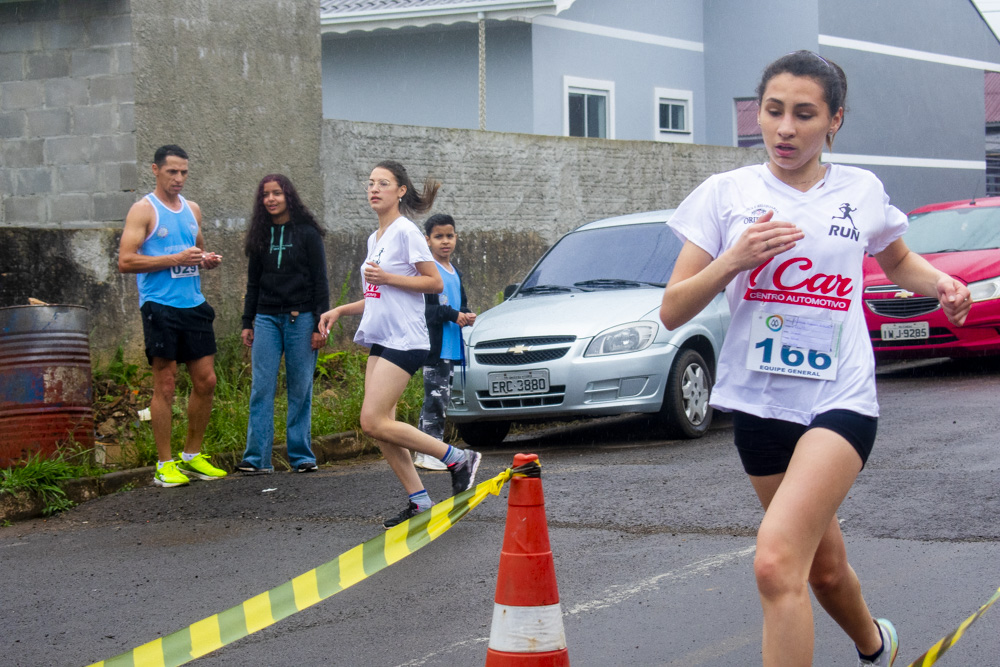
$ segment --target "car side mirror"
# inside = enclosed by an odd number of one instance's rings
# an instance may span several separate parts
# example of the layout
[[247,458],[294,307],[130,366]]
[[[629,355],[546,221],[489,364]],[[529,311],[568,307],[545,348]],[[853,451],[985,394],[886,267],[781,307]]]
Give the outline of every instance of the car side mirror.
[[506,286],[503,290],[503,299],[506,300],[510,298],[518,288],[521,285],[517,284],[511,284]]

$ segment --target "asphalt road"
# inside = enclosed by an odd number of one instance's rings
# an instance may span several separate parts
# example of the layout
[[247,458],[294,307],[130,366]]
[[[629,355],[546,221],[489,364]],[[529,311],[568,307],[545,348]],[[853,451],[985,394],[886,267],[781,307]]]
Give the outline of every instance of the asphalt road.
[[[400,487],[383,461],[366,460],[323,468],[318,473],[239,477],[177,489],[140,488],[95,500],[48,520],[37,519],[0,528],[0,665],[81,665],[107,658],[226,609],[332,559],[381,532],[380,520],[402,508]],[[486,453],[480,480],[499,473],[519,450],[540,454],[549,528],[571,661],[575,665],[743,666],[759,664],[760,612],[752,572],[754,533],[761,514],[733,450],[725,418],[701,441],[658,441],[641,418],[616,418],[523,434]],[[1000,363],[945,363],[902,365],[879,373],[882,417],[874,453],[840,512],[850,556],[873,612],[895,621],[902,641],[898,665],[906,665],[976,610],[1000,585],[1000,412]],[[435,542],[401,562],[312,607],[197,661],[204,665],[481,665],[485,659],[506,509],[506,492],[490,498]],[[1000,603],[985,614],[938,664],[947,666],[1000,665]],[[857,659],[849,642],[817,606],[815,665],[854,665]],[[424,476],[431,496],[440,500],[450,492],[446,473],[428,473]]]

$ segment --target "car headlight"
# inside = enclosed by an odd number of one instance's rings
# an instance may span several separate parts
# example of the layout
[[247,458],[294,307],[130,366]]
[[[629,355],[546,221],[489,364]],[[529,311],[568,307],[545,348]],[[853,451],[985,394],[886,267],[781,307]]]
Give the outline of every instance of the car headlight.
[[633,322],[609,329],[595,336],[588,346],[584,356],[589,357],[628,353],[643,350],[651,344],[657,331],[657,324],[650,322]]
[[985,280],[974,282],[967,285],[974,302],[980,302],[1000,298],[1000,276]]

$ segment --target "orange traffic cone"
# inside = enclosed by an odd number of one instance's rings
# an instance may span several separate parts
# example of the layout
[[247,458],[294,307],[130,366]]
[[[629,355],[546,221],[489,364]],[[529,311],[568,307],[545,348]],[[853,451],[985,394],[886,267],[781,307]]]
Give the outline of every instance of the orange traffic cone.
[[513,464],[513,476],[510,482],[507,520],[499,567],[494,610],[486,662],[486,667],[568,667],[569,661],[552,555],[549,540],[538,457],[534,454],[516,454]]

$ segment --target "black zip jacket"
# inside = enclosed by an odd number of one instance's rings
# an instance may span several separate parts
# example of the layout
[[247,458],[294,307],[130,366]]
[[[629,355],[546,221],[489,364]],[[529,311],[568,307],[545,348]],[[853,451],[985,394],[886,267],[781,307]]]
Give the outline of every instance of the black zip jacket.
[[459,278],[461,293],[461,301],[459,311],[448,305],[440,305],[439,294],[425,294],[425,316],[430,342],[430,350],[425,365],[435,365],[441,360],[440,356],[442,346],[443,328],[444,322],[456,322],[460,312],[470,313],[467,303],[467,299],[461,272],[452,264]]
[[247,284],[242,321],[243,329],[251,329],[256,313],[275,315],[296,312],[310,312],[314,314],[317,327],[321,314],[329,309],[329,295],[323,239],[312,225],[291,220],[283,225],[270,225],[270,241],[264,253],[253,253],[249,258]]

